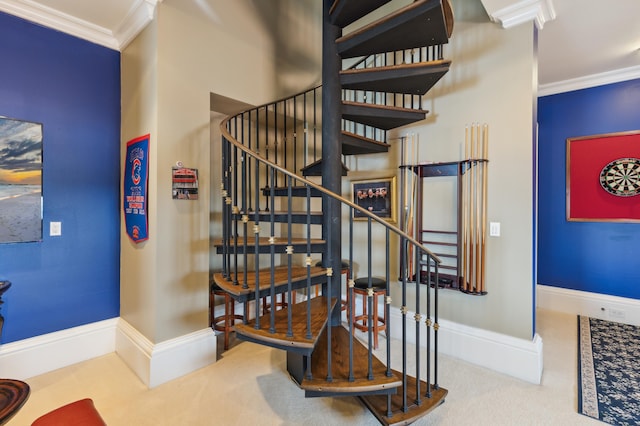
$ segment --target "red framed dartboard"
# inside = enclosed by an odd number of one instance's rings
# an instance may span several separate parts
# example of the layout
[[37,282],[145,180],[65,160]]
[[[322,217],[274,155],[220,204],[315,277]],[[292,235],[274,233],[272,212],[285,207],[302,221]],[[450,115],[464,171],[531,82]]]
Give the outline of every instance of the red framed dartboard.
[[624,132],[571,138],[567,139],[566,153],[567,157],[566,185],[567,221],[599,221],[640,222],[640,131]]

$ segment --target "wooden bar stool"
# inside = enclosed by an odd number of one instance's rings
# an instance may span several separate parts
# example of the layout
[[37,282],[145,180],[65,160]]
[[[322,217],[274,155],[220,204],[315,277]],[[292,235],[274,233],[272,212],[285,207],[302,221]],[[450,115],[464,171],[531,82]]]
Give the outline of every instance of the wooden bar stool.
[[[369,323],[369,316],[367,312],[368,306],[367,300],[369,288],[369,277],[362,277],[354,280],[354,285],[353,289],[354,295],[354,299],[352,302],[352,312],[354,312],[353,322],[353,326],[358,329],[364,331],[368,331]],[[374,343],[374,349],[378,349],[378,332],[386,330],[386,321],[387,323],[386,309],[383,308],[384,313],[383,317],[378,315],[378,297],[383,296],[383,302],[386,295],[386,280],[375,277],[371,277],[371,284],[373,301],[372,324]],[[355,315],[355,300],[358,295],[362,295],[363,305],[363,313],[360,315]]]
[[[216,285],[212,283],[211,287],[210,298],[210,311],[211,325],[214,330],[224,332],[224,350],[229,349],[229,337],[237,320],[243,321],[244,319],[243,315],[235,315],[235,300],[225,291],[221,289]],[[225,306],[223,315],[215,316],[215,296],[219,296],[223,297]]]

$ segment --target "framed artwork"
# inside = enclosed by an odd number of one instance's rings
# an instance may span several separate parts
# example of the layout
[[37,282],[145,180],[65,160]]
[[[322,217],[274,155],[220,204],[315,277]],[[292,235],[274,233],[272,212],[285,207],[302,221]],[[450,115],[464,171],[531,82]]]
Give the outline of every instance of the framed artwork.
[[[396,178],[395,177],[377,179],[352,181],[352,186],[353,202],[358,205],[386,220],[392,222],[396,222]],[[354,219],[359,219],[363,220],[368,217],[360,211],[354,210]]]
[[568,221],[619,222],[640,222],[640,131],[632,131],[572,138],[568,138],[566,142],[566,213]]
[[182,200],[198,200],[198,170],[193,168],[177,167],[172,167],[172,198]]
[[4,117],[0,117],[0,243],[10,243],[42,241],[42,165],[43,125],[39,123]]

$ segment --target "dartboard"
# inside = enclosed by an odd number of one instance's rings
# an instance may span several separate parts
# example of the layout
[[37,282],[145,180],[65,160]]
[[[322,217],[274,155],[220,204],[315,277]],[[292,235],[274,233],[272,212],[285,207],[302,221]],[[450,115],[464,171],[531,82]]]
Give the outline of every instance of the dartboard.
[[622,158],[613,161],[606,165],[602,170],[600,174],[600,182],[602,187],[608,192],[614,195],[623,197],[634,196],[640,194],[640,159],[636,158]]

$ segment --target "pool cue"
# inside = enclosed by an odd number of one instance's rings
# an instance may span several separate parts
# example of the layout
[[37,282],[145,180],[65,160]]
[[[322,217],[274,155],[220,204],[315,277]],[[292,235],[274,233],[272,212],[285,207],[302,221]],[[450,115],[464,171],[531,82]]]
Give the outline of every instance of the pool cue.
[[486,123],[483,128],[483,152],[482,156],[485,161],[483,164],[483,186],[482,190],[483,210],[482,247],[482,259],[483,261],[480,289],[481,294],[485,292],[486,263],[485,262],[486,246],[485,242],[486,234],[487,206],[488,169],[488,142],[489,144],[488,135],[488,126]]
[[477,211],[477,174],[475,158],[477,154],[476,151],[477,127],[474,123],[471,128],[471,138],[470,142],[471,148],[471,156],[473,164],[470,177],[472,181],[470,191],[470,227],[471,233],[470,244],[471,242],[470,251],[470,280],[472,284],[469,289],[470,292],[475,290],[477,282],[477,249],[477,231],[476,226],[478,209]]
[[[467,285],[468,271],[467,267],[468,257],[467,255],[468,245],[467,237],[468,239],[467,209],[468,173],[465,173],[462,180],[462,189],[461,206],[459,206],[463,213],[462,224],[462,258],[461,262],[463,283],[462,281],[462,290],[467,292]],[[469,160],[469,127],[465,125],[465,135],[464,148],[465,158]]]
[[[476,201],[476,269],[475,292],[478,294],[481,283],[482,261],[483,263],[482,252],[482,245],[483,241],[481,233],[482,231],[482,226],[481,221],[483,221],[482,212],[481,184],[482,180],[482,163],[476,160],[477,171],[476,194],[475,193]],[[480,157],[482,152],[481,141],[482,141],[481,134],[481,128],[479,124],[477,124],[476,134],[477,156]]]

